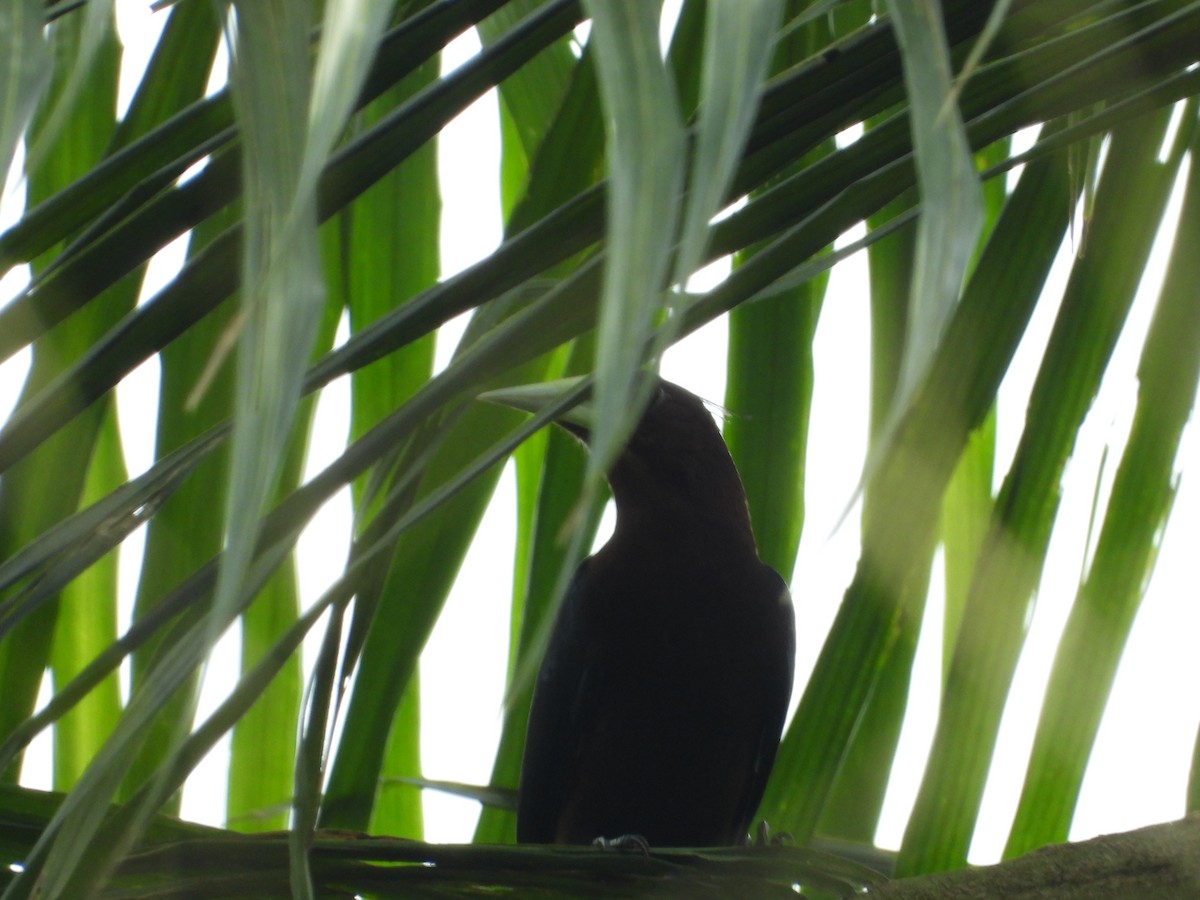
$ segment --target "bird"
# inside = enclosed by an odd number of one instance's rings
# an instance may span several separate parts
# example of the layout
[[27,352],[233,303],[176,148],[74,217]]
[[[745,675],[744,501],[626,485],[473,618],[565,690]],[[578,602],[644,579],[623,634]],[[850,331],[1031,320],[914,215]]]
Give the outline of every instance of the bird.
[[[616,524],[608,542],[579,565],[565,593],[534,685],[517,796],[518,843],[588,844],[629,837],[645,847],[693,847],[743,845],[774,762],[792,690],[795,641],[794,616],[788,585],[757,553],[744,489],[725,442],[701,398],[655,375],[651,396],[636,428],[606,475],[616,507]],[[560,416],[558,423],[587,444],[593,412],[583,404]],[[489,398],[535,412],[565,387],[549,383],[541,394]]]

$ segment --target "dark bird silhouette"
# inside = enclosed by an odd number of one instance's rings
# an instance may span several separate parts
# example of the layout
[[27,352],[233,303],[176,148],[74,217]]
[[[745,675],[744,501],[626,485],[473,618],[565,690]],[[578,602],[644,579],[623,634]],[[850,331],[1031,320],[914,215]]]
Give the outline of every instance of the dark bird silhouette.
[[[599,837],[638,835],[654,846],[709,846],[742,844],[772,767],[791,692],[794,660],[794,618],[788,589],[778,574],[758,559],[742,484],[714,420],[697,396],[661,379],[636,429],[608,475],[617,512],[615,531],[606,545],[578,567],[564,599],[535,686],[518,793],[517,836],[520,842],[587,844]],[[586,442],[589,410],[580,406],[563,417],[563,426]],[[536,402],[505,400],[503,390],[491,398],[527,409],[539,408]]]

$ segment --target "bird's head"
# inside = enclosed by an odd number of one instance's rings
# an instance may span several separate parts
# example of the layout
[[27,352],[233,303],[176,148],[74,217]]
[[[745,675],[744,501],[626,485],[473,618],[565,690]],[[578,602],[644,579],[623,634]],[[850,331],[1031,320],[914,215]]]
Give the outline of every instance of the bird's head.
[[[653,520],[661,514],[673,519],[683,514],[704,519],[717,517],[727,528],[731,523],[748,537],[750,532],[744,492],[738,474],[712,415],[699,397],[672,383],[658,378],[638,424],[608,474],[620,519]],[[480,398],[535,413],[579,387],[581,379],[575,378],[492,391]],[[596,421],[594,406],[585,400],[559,415],[555,421],[586,444]]]

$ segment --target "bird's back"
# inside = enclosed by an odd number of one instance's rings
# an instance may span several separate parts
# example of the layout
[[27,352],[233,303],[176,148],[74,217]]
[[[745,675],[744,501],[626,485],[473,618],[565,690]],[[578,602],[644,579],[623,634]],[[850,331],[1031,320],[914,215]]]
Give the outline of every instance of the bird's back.
[[730,845],[741,841],[766,784],[790,694],[794,643],[791,605],[781,578],[755,558],[732,567],[728,562],[705,557],[680,561],[650,546],[636,565],[622,547],[609,545],[578,572],[556,627],[554,655],[545,661],[531,713],[518,819],[521,841],[587,843],[599,836],[639,834],[656,846]]

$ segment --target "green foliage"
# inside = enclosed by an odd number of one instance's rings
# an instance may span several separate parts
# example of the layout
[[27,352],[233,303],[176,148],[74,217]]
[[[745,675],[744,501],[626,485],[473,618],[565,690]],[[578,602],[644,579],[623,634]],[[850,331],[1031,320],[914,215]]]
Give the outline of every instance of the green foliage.
[[[1178,242],[1140,362],[1138,411],[1050,683],[1009,853],[1064,840],[1104,705],[1172,507],[1182,435],[1197,389],[1195,104],[1200,11],[1185,1],[1013,0],[941,0],[942,31],[869,18],[867,3],[684,2],[670,51],[659,48],[657,3],[475,0],[431,4],[234,2],[237,45],[227,90],[201,97],[221,29],[210,3],[173,3],[165,30],[127,115],[114,116],[119,47],[108,5],[9,3],[0,14],[0,162],[26,143],[27,210],[0,238],[0,268],[30,265],[30,284],[0,310],[0,361],[30,348],[32,371],[0,435],[0,831],[3,899],[119,891],[314,896],[331,885],[377,893],[507,886],[534,896],[572,896],[572,873],[591,873],[625,896],[646,878],[679,877],[680,890],[850,891],[870,879],[838,862],[774,848],[608,860],[589,850],[436,847],[332,839],[317,826],[421,837],[419,722],[415,669],[508,455],[518,455],[517,585],[494,596],[511,607],[509,699],[491,787],[515,788],[533,668],[565,579],[594,533],[603,496],[589,463],[559,433],[534,435],[545,422],[475,402],[496,386],[588,373],[605,417],[599,464],[616,452],[638,409],[638,373],[687,332],[731,312],[727,436],[743,473],[763,556],[788,570],[804,526],[803,492],[822,476],[805,469],[814,342],[834,240],[866,219],[872,271],[872,445],[866,472],[860,561],[786,735],[760,814],[804,846],[823,834],[868,843],[875,832],[937,546],[946,550],[947,605],[941,722],[898,865],[907,874],[963,865],[1057,506],[1059,479],[1103,375],[1182,164],[1193,159]],[[437,133],[479,95],[498,85],[502,104],[504,242],[473,267],[439,282]],[[1091,216],[1039,371],[1021,444],[997,496],[991,496],[996,396],[1083,194]],[[353,488],[356,530],[343,574],[312,607],[297,608],[295,540],[322,504],[346,485]],[[155,462],[134,479],[124,472],[112,388],[150,358],[162,364]],[[291,831],[255,838],[170,821],[187,774],[231,730],[230,829]],[[348,373],[353,407],[350,444],[324,471],[300,485],[315,391]],[[209,718],[193,722],[200,673],[222,631],[238,623],[244,640],[238,684]],[[118,632],[114,548],[150,520],[134,620]],[[53,725],[56,795],[14,787],[28,742]],[[150,257],[184,233],[191,238],[185,267],[148,301],[134,305]],[[478,22],[484,51],[442,77],[438,53],[461,30]],[[433,332],[464,311],[472,318],[449,366],[433,373]],[[698,267],[733,253],[733,274],[704,294],[683,290]],[[476,840],[511,841],[511,812],[486,811]],[[297,648],[313,632],[321,646],[305,689]],[[1015,160],[1009,137],[1044,124],[1032,149]],[[122,702],[116,672],[132,660],[133,692]],[[572,33],[586,12],[598,17],[583,48]],[[863,137],[838,147],[835,136],[863,122]],[[1001,178],[1020,161],[1026,166],[1010,194]],[[54,692],[34,709],[47,670]],[[350,337],[332,348],[343,315]],[[792,594],[807,603],[802,572]]]

